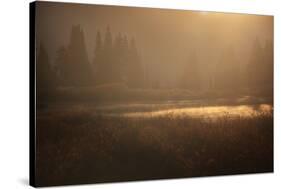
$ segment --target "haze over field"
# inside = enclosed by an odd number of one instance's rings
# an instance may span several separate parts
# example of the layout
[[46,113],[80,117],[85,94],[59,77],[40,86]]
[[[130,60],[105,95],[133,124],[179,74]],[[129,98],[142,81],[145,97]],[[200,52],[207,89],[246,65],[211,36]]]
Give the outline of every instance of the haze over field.
[[[80,25],[85,41],[85,46],[88,60],[92,64],[97,64],[94,62],[96,43],[96,35],[99,30],[103,36],[106,32],[108,26],[110,29],[113,43],[116,36],[120,33],[127,36],[128,40],[134,38],[147,79],[159,83],[166,87],[177,87],[181,76],[188,65],[192,56],[196,56],[198,69],[200,76],[198,83],[203,89],[208,86],[212,77],[221,68],[220,64],[224,64],[230,68],[237,66],[244,72],[251,60],[256,48],[268,47],[272,52],[273,32],[273,17],[252,15],[209,12],[138,8],[111,6],[94,6],[71,4],[64,4],[42,3],[38,3],[38,7],[36,23],[37,23],[37,43],[43,43],[50,58],[50,62],[54,64],[56,57],[56,52],[62,45],[66,46],[69,44],[72,28],[74,25]],[[231,61],[220,63],[226,59]]]
[[36,50],[36,181],[39,186],[86,183],[186,177],[252,173],[273,172],[273,16],[268,16],[160,9],[43,2],[36,2]]

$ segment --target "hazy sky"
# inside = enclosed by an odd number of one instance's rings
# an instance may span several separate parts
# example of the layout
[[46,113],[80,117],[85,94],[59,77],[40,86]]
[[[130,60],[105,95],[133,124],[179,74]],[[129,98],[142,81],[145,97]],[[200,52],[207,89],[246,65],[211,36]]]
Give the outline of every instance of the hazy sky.
[[135,39],[142,58],[142,62],[151,73],[155,75],[160,79],[164,77],[169,79],[167,81],[173,82],[173,77],[182,73],[183,64],[188,60],[189,53],[193,51],[197,53],[200,66],[202,71],[213,69],[222,53],[223,49],[232,46],[241,64],[247,64],[254,39],[258,38],[262,44],[267,40],[273,40],[273,17],[242,14],[219,13],[211,12],[189,11],[164,9],[146,8],[132,8],[128,7],[73,4],[60,3],[38,2],[36,12],[36,26],[37,42],[42,42],[46,47],[52,61],[54,60],[56,50],[62,45],[68,45],[72,25],[80,24],[84,31],[89,59],[93,61],[95,40],[97,30],[100,30],[103,35],[108,24],[114,36],[119,32],[127,34],[130,39],[132,35]]

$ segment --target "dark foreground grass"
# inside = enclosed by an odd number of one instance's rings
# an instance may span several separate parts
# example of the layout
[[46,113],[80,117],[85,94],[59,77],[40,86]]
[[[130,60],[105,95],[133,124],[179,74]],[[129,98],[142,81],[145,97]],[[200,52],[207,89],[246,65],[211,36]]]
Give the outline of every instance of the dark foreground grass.
[[72,112],[74,113],[50,114],[38,114],[37,118],[36,173],[36,185],[53,185],[104,182],[185,177],[252,173],[273,171],[273,115],[262,115],[246,118],[239,117],[230,119],[227,115],[217,120],[192,118],[185,116],[174,117],[170,115],[163,117],[154,117],[143,119],[135,118],[95,116],[85,112]]

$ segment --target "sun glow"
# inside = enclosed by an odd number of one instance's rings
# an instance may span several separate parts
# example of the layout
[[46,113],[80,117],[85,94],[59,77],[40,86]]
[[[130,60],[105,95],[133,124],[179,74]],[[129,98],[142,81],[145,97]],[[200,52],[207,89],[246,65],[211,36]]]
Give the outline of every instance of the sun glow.
[[207,15],[209,13],[206,11],[200,11],[199,13],[202,15]]
[[123,116],[128,117],[156,117],[168,115],[176,117],[185,115],[193,117],[200,117],[217,118],[226,116],[231,117],[253,117],[261,115],[259,114],[261,113],[266,114],[270,114],[273,109],[274,108],[270,105],[266,104],[263,104],[255,108],[256,107],[246,105],[232,106],[218,106],[200,107],[178,108],[173,108],[165,110],[161,110],[149,112],[135,112],[127,113],[123,114]]

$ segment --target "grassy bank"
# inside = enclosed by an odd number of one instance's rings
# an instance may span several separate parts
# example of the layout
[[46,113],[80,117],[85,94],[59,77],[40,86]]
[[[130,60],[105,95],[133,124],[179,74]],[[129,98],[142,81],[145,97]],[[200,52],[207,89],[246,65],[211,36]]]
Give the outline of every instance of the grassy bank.
[[97,103],[111,102],[109,103],[124,102],[151,102],[160,101],[160,102],[172,100],[176,101],[183,100],[192,100],[209,101],[213,101],[217,104],[218,99],[223,100],[223,104],[248,103],[252,104],[255,103],[261,103],[268,102],[272,103],[273,99],[273,94],[271,89],[265,90],[242,88],[238,90],[199,90],[193,91],[185,89],[174,88],[168,89],[148,89],[150,88],[136,89],[129,88],[123,84],[115,83],[92,87],[58,87],[52,90],[37,90],[37,96],[39,104],[47,105],[51,102],[60,103],[62,102],[67,103],[75,103],[79,102],[80,103],[84,102],[89,103],[89,102],[99,104]]

